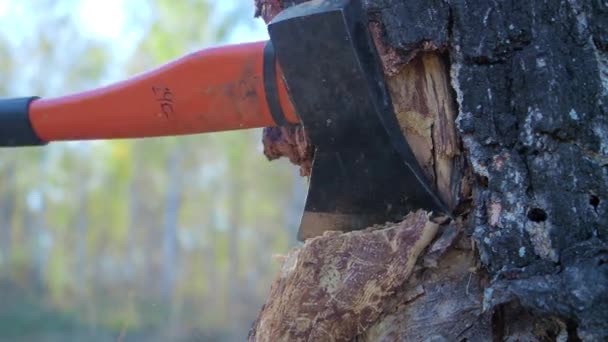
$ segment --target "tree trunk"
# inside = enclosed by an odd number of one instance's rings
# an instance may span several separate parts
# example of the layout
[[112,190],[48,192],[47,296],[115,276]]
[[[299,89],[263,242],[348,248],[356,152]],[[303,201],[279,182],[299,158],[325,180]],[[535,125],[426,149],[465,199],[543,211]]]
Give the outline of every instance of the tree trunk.
[[5,164],[2,168],[3,174],[2,186],[3,194],[0,200],[0,266],[4,267],[10,264],[12,254],[13,226],[13,220],[15,215],[17,191],[16,180],[16,160],[11,158]]
[[138,237],[141,232],[140,227],[143,208],[141,194],[140,190],[143,186],[141,181],[140,174],[144,168],[141,155],[144,153],[141,147],[142,141],[134,141],[132,144],[132,169],[129,182],[128,222],[127,249],[125,253],[127,261],[130,278],[130,283],[136,282],[141,262],[140,260],[142,255]]
[[[244,331],[240,326],[240,322],[243,322],[242,316],[241,302],[244,301],[242,288],[246,286],[243,280],[240,257],[239,248],[241,237],[241,230],[243,222],[243,181],[241,173],[233,173],[229,179],[231,180],[227,195],[228,205],[229,211],[227,235],[227,252],[228,262],[226,274],[228,296],[226,302],[226,307],[230,324],[230,332],[235,335],[240,331]],[[232,154],[229,158],[229,162],[231,169],[239,171],[243,169],[243,162],[239,154]]]
[[88,284],[89,280],[88,255],[89,221],[89,189],[87,185],[88,173],[85,171],[79,176],[82,183],[76,190],[78,202],[71,226],[75,228],[76,236],[74,249],[75,251],[76,272],[75,279],[76,287],[79,291],[88,292],[89,287]]
[[180,305],[179,296],[176,295],[176,287],[181,266],[181,261],[179,257],[178,233],[179,223],[179,212],[182,204],[183,188],[182,180],[180,176],[184,156],[181,150],[174,147],[167,157],[166,161],[167,183],[164,201],[163,240],[163,272],[161,288],[162,297],[169,310],[169,318],[167,324],[167,339],[171,340],[176,338],[177,331],[180,318]]
[[[31,196],[28,200],[30,205],[28,209],[24,211],[24,226],[28,231],[25,235],[34,237],[30,247],[31,249],[31,259],[33,263],[33,267],[31,271],[31,277],[33,286],[41,290],[47,286],[47,271],[53,236],[47,222],[48,202],[48,197],[47,193],[48,187],[44,185],[40,185],[38,189],[33,190],[25,196]],[[48,150],[43,152],[40,158],[40,167],[43,174],[48,174],[50,169],[50,155]]]
[[[578,340],[596,341],[608,338],[608,3],[599,0],[527,1],[433,0],[365,0],[372,32],[383,62],[397,117],[409,142],[437,190],[456,212],[457,220],[441,226],[428,221],[426,212],[411,213],[404,221],[350,233],[329,233],[311,240],[288,254],[267,300],[250,332],[250,341],[332,340],[337,341],[499,340],[512,341]],[[268,20],[284,6],[303,1],[257,0],[258,14]]]
[[167,177],[168,183],[166,189],[164,208],[163,235],[163,263],[162,294],[165,300],[170,301],[174,295],[176,282],[178,263],[178,248],[177,233],[179,222],[179,211],[181,206],[183,186],[181,183],[180,173],[182,160],[181,151],[175,149],[169,153],[166,163]]

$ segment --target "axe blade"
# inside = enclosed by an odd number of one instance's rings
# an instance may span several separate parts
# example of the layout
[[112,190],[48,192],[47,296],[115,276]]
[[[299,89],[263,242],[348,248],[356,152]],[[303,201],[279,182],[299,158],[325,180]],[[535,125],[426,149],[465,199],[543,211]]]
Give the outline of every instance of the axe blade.
[[374,224],[402,219],[408,212],[422,208],[430,211],[446,213],[447,209],[428,183],[420,166],[400,130],[385,83],[381,63],[369,34],[366,14],[359,1],[349,0],[313,0],[284,10],[268,25],[268,31],[292,101],[303,125],[316,149],[308,194],[297,239],[303,240],[319,235],[328,230],[348,231],[361,229]]

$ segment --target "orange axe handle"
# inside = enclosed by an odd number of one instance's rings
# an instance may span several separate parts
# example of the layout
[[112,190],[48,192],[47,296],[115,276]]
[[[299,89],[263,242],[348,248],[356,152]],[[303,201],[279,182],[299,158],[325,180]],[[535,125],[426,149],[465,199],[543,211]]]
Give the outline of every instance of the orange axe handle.
[[[33,98],[29,103],[29,122],[35,134],[43,142],[71,140],[133,138],[190,134],[253,128],[277,125],[268,100],[271,95],[287,122],[296,123],[300,121],[290,100],[279,68],[272,57],[271,67],[264,58],[268,58],[267,42],[255,42],[207,49],[192,53],[149,72],[112,85],[63,97],[43,99]],[[267,94],[268,86],[265,82],[271,84],[274,94]],[[274,79],[268,80],[270,74]],[[275,68],[268,72],[269,67]]]

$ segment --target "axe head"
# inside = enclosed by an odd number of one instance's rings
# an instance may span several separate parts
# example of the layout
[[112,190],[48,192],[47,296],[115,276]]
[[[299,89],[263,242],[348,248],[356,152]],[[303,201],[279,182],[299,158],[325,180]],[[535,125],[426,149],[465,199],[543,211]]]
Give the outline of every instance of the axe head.
[[315,152],[309,190],[298,236],[299,241],[311,238],[329,230],[347,231],[362,229],[374,224],[400,220],[409,212],[421,208],[437,213],[447,213],[447,209],[429,184],[399,127],[386,86],[381,63],[369,32],[366,14],[359,0],[313,0],[284,10],[268,26],[270,39],[293,103],[303,125],[315,148]]

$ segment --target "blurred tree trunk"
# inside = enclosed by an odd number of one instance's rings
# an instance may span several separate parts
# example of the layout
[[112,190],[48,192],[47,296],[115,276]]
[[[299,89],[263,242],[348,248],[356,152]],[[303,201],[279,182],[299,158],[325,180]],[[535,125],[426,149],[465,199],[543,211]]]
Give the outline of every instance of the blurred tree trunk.
[[[286,228],[290,238],[289,245],[292,246],[298,243],[297,238],[297,233],[299,228],[300,216],[304,208],[306,197],[302,195],[307,193],[306,184],[303,182],[298,181],[298,179],[295,179],[291,184],[290,194],[288,207],[284,210]],[[294,169],[292,174],[294,178],[300,177],[298,169]]]
[[[31,191],[27,196],[31,196],[29,201],[32,206],[29,211],[25,210],[27,216],[24,225],[28,231],[28,236],[32,237],[31,255],[33,262],[32,277],[34,286],[43,289],[46,285],[47,266],[49,261],[49,255],[53,237],[49,229],[47,217],[48,208],[47,185],[43,181],[39,188]],[[44,151],[40,157],[40,164],[41,174],[49,174],[51,166],[50,163],[50,152]]]
[[12,158],[7,158],[6,164],[2,166],[2,183],[0,203],[0,265],[4,265],[10,263],[11,253],[12,234],[14,213],[16,208],[16,198],[17,194],[16,177],[16,161]]
[[[480,1],[366,0],[371,30],[383,61],[397,117],[418,158],[444,198],[454,209],[458,219],[446,226],[429,221],[425,212],[412,213],[402,222],[344,234],[328,234],[290,252],[251,331],[249,340],[266,341],[298,340],[350,341],[489,340],[522,341],[575,340],[596,341],[608,339],[608,4],[601,1],[556,1],[496,2]],[[256,1],[260,14],[267,20],[292,1],[261,1]]]
[[163,234],[163,257],[162,296],[169,308],[169,320],[167,326],[167,338],[171,340],[176,339],[179,325],[180,302],[179,297],[176,292],[176,286],[180,268],[180,262],[178,256],[178,238],[179,212],[181,207],[183,191],[182,177],[179,176],[182,174],[183,152],[179,147],[173,147],[168,156],[166,163],[166,174],[168,182],[166,189],[164,211]]
[[139,262],[138,258],[142,249],[139,245],[138,233],[140,232],[139,226],[141,223],[142,207],[141,190],[141,172],[143,169],[141,141],[134,141],[132,144],[132,169],[129,184],[129,193],[128,212],[129,220],[128,224],[127,249],[126,253],[128,257],[129,271],[131,275],[131,281],[134,282],[137,280],[136,276],[138,272]]
[[75,268],[74,287],[78,296],[78,300],[84,307],[83,313],[90,323],[88,326],[88,332],[92,337],[96,334],[98,326],[96,321],[97,313],[97,305],[94,294],[97,287],[94,278],[94,272],[91,272],[91,266],[94,265],[89,258],[89,251],[90,218],[89,213],[92,202],[89,185],[91,174],[89,167],[81,166],[76,172],[78,181],[75,192],[77,202],[70,227],[73,227],[76,235],[74,246],[75,256],[74,254]]
[[243,292],[240,288],[243,286],[240,263],[239,242],[243,221],[242,217],[243,213],[243,179],[242,181],[243,164],[242,155],[238,153],[229,157],[229,161],[232,165],[231,167],[236,173],[229,177],[230,183],[228,197],[229,202],[228,229],[227,235],[228,241],[228,289],[227,306],[230,329],[234,339],[243,329],[241,325],[242,319],[241,301]]
[[79,172],[79,177],[80,183],[76,190],[77,206],[71,226],[74,227],[76,234],[76,243],[74,247],[76,252],[76,287],[79,291],[88,292],[89,288],[87,285],[88,279],[88,262],[87,258],[88,252],[87,248],[88,244],[89,214],[88,212],[89,206],[89,188],[87,185],[89,178],[89,173],[86,168],[82,168]]
[[[221,293],[221,278],[217,260],[219,239],[216,229],[217,224],[216,215],[212,206],[208,204],[206,213],[207,217],[206,225],[200,230],[204,231],[203,235],[205,240],[201,255],[201,259],[204,264],[205,278],[208,283],[208,290],[201,304],[201,306],[225,309],[221,302],[222,298]],[[213,325],[219,325],[223,316],[223,312],[209,312],[205,311],[205,322],[209,322]],[[211,189],[210,193],[216,193],[215,188]]]
[[176,276],[178,267],[177,260],[178,247],[177,232],[179,221],[179,212],[181,205],[183,188],[182,183],[182,179],[180,176],[182,168],[182,151],[178,148],[174,148],[170,153],[166,163],[167,177],[168,181],[167,190],[165,197],[165,206],[163,230],[163,264],[162,293],[165,299],[171,300],[175,290]]

